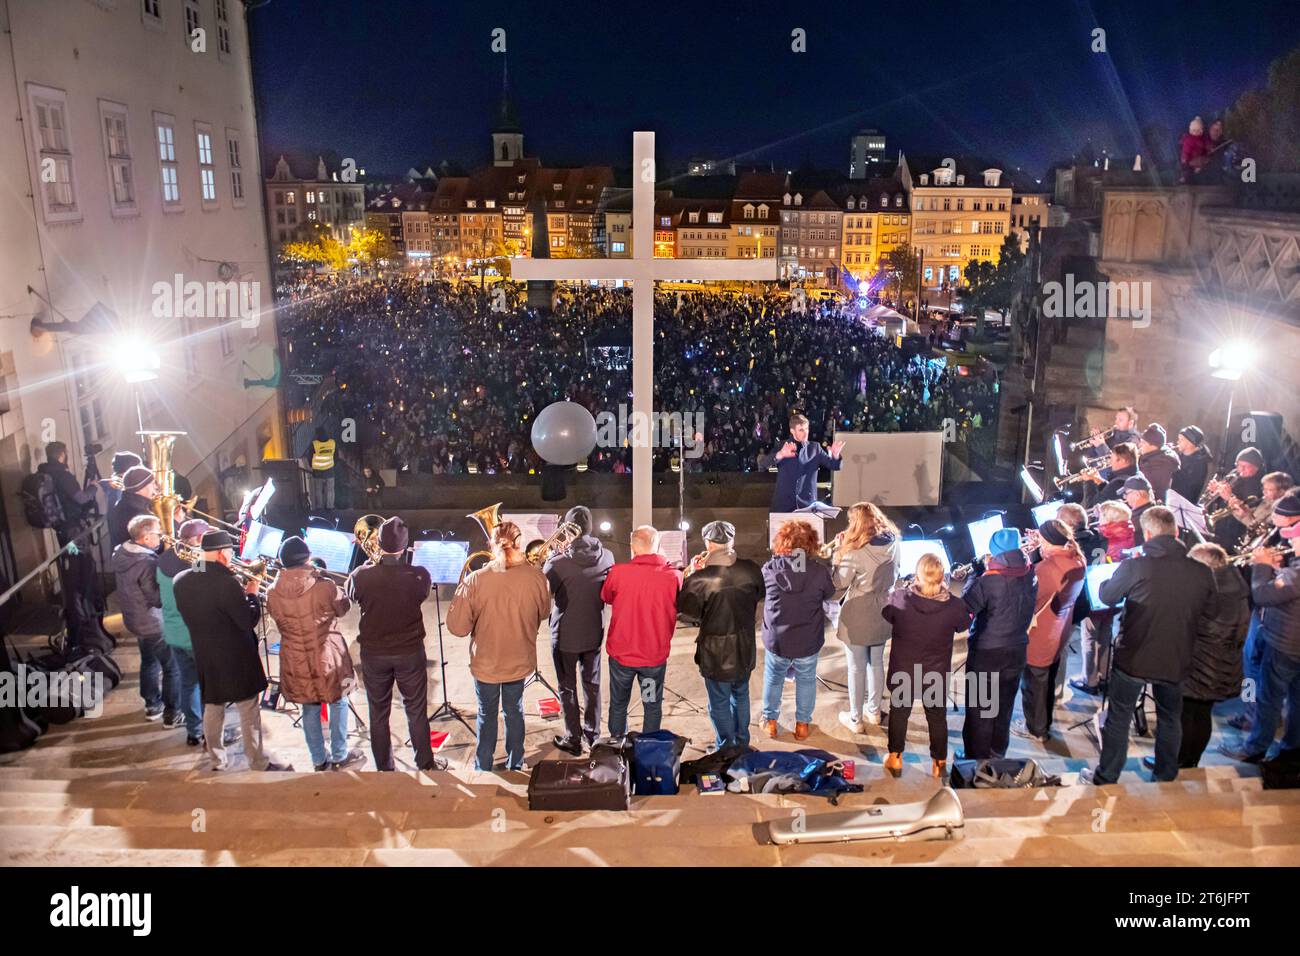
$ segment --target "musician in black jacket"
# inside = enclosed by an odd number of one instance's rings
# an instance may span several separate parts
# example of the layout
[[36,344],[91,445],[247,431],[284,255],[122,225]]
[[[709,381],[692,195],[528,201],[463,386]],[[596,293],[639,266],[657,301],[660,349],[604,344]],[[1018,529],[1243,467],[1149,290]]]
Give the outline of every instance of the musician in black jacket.
[[1090,443],[1094,448],[1105,447],[1113,451],[1118,445],[1127,443],[1135,444],[1139,438],[1137,413],[1132,406],[1123,406],[1115,412],[1113,425],[1108,434],[1103,438],[1101,433],[1094,434]]
[[1095,504],[1106,500],[1120,500],[1123,482],[1139,473],[1137,465],[1138,456],[1135,445],[1128,443],[1121,443],[1111,450],[1109,468],[1102,471],[1090,470],[1088,477],[1092,483],[1088,488],[1091,503]]
[[111,507],[108,514],[108,527],[111,544],[115,547],[130,540],[127,527],[131,519],[137,516],[152,514],[152,499],[157,493],[157,486],[154,474],[150,469],[141,464],[127,469],[123,476],[122,494],[118,502]]
[[[1230,480],[1215,480],[1207,483],[1207,493],[1212,492],[1218,496],[1208,504],[1207,510],[1215,510],[1226,505],[1233,512],[1256,505],[1263,494],[1262,479],[1264,460],[1261,452],[1256,447],[1246,447],[1237,453],[1234,466],[1235,477]],[[1234,550],[1241,538],[1246,532],[1246,526],[1231,513],[1216,522],[1213,528],[1213,536],[1225,549]]]
[[1197,502],[1205,487],[1211,465],[1211,456],[1205,445],[1204,435],[1201,429],[1194,425],[1188,425],[1179,431],[1175,444],[1175,448],[1180,460],[1179,467],[1172,479],[1170,488],[1189,501]]
[[712,521],[702,529],[707,551],[692,563],[677,598],[677,612],[687,619],[699,621],[695,659],[703,676],[709,700],[709,715],[715,730],[716,749],[749,744],[750,676],[756,661],[755,629],[757,606],[764,600],[766,587],[760,567],[752,561],[738,557],[733,549],[736,528],[728,521]]
[[267,683],[254,629],[262,613],[257,595],[258,582],[251,577],[243,587],[232,569],[235,542],[227,532],[210,530],[201,538],[202,559],[194,568],[178,573],[172,582],[176,606],[190,634],[203,704],[204,735],[213,770],[225,770],[228,764],[223,735],[225,707],[232,704],[238,715],[244,747],[251,770],[289,771],[293,768],[277,761],[263,749],[260,700]]
[[1180,460],[1176,453],[1166,443],[1166,432],[1160,424],[1154,422],[1144,430],[1137,443],[1139,458],[1137,464],[1138,470],[1151,484],[1153,499],[1160,504],[1164,503],[1173,478],[1180,466]]
[[1187,547],[1176,538],[1177,528],[1172,511],[1163,506],[1153,506],[1143,516],[1145,543],[1142,554],[1122,561],[1114,575],[1099,588],[1100,599],[1111,606],[1124,602],[1109,683],[1109,706],[1103,726],[1101,755],[1097,768],[1080,771],[1081,782],[1103,784],[1116,782],[1127,758],[1129,728],[1145,685],[1150,683],[1157,707],[1155,780],[1176,780],[1181,742],[1182,683],[1190,674],[1197,635],[1217,614],[1217,591],[1211,569],[1188,557]]
[[1142,545],[1145,539],[1141,523],[1141,516],[1154,505],[1152,486],[1144,474],[1140,473],[1126,479],[1121,487],[1122,499],[1132,512],[1131,520],[1134,528],[1134,540],[1136,545]]

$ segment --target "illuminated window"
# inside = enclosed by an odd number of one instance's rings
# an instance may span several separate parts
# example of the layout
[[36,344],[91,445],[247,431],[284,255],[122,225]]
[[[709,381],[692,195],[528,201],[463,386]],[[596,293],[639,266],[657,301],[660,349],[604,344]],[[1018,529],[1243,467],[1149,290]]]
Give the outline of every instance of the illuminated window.
[[174,118],[163,114],[154,113],[154,117],[159,157],[164,208],[180,208],[180,196],[178,180],[178,167],[176,159]]

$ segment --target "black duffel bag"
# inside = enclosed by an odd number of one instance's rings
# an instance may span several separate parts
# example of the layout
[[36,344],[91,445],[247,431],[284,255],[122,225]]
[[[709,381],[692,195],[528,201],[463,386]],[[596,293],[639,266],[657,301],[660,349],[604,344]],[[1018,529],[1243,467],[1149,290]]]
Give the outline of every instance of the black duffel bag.
[[529,810],[548,811],[603,810],[628,810],[630,790],[630,775],[628,761],[618,752],[594,752],[590,758],[578,760],[542,760],[534,766],[528,785]]
[[994,758],[981,760],[967,759],[954,761],[950,776],[950,786],[956,789],[1013,789],[1058,786],[1062,783],[1060,777],[1046,775],[1034,760],[1014,758]]

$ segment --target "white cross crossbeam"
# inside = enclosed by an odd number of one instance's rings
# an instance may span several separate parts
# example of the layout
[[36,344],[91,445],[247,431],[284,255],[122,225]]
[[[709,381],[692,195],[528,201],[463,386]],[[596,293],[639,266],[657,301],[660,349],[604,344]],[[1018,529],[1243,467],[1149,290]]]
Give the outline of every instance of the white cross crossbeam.
[[[633,283],[632,367],[633,371],[633,415],[644,422],[653,420],[653,290],[655,281],[703,280],[708,281],[776,281],[777,275],[776,260],[746,259],[680,260],[654,257],[654,199],[655,185],[654,132],[640,131],[633,133],[633,255],[625,259],[524,259],[511,262],[512,279],[523,280],[575,281],[620,279]],[[632,443],[633,527],[652,523],[652,451],[648,437]],[[633,435],[648,435],[649,429],[634,429]]]

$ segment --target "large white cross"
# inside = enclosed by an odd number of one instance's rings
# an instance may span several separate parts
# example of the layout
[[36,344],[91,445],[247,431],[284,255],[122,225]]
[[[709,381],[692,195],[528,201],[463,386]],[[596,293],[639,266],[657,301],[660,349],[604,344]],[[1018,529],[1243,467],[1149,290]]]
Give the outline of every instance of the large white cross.
[[[523,280],[601,280],[622,279],[633,283],[633,326],[632,341],[633,421],[652,422],[653,405],[653,287],[656,280],[677,281],[690,279],[712,281],[730,280],[773,281],[777,278],[776,259],[721,259],[680,260],[654,257],[654,201],[655,183],[654,132],[640,131],[633,133],[633,254],[630,258],[608,259],[517,260],[511,263],[512,278]],[[653,429],[633,429],[632,434],[645,440],[632,442],[633,527],[652,523],[652,451],[649,436]]]

